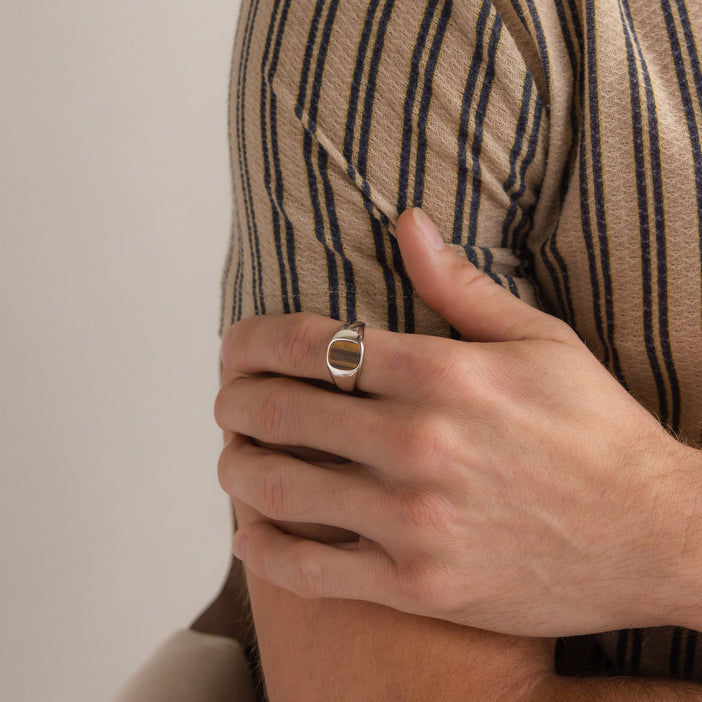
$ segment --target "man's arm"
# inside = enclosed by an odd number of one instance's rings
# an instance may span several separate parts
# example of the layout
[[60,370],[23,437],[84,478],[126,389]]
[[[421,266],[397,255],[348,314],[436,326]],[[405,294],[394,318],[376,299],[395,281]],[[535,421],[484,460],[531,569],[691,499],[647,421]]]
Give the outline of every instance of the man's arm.
[[326,701],[330,700],[423,702],[434,700],[463,702],[467,700],[523,702],[626,702],[702,700],[702,687],[690,683],[627,678],[613,679],[587,679],[558,677],[553,670],[553,646],[551,641],[510,637],[408,615],[371,604],[336,600],[303,600],[264,583],[249,575],[249,584],[267,689],[271,702]]
[[[702,700],[702,687],[687,683],[630,679],[576,679],[557,677],[554,668],[554,640],[513,637],[464,627],[437,620],[409,615],[384,607],[363,602],[327,599],[303,599],[270,585],[247,572],[248,588],[267,690],[271,702],[325,702],[329,700],[379,700],[417,702],[429,700],[537,702],[556,700],[623,702],[630,700]],[[261,517],[245,504],[235,504],[238,520],[241,525]],[[235,376],[225,368],[222,380],[224,385]],[[320,539],[335,540],[327,530],[318,533]],[[315,526],[307,525],[303,531],[309,536],[314,534]]]
[[594,678],[586,679],[563,678],[556,677],[547,679],[541,687],[534,690],[532,698],[533,702],[676,702],[696,701],[702,699],[702,687],[691,683],[625,678],[599,680]]

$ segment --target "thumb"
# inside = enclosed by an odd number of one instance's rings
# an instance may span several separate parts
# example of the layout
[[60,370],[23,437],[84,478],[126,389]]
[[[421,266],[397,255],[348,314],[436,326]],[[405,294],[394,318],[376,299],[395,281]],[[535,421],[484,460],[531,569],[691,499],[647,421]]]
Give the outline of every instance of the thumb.
[[471,263],[460,257],[446,245],[432,220],[420,208],[412,208],[402,213],[397,222],[396,234],[405,267],[417,292],[430,307],[453,326],[464,338],[474,341],[504,341],[530,338],[566,340],[566,335],[572,339],[573,332],[563,322],[525,303],[500,286]]

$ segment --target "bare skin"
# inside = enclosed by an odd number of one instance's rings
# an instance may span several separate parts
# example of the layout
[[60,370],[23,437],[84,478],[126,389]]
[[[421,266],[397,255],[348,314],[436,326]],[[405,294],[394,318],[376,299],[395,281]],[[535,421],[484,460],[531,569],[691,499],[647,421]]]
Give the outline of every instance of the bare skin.
[[[484,284],[472,285],[482,305],[503,306],[483,316],[473,310],[455,312],[441,295],[443,282],[474,272],[450,269],[455,263],[433,256],[408,222],[400,220],[397,233],[409,273],[425,300],[469,338],[503,346],[502,364],[522,342],[536,355],[495,375],[516,383],[517,391],[503,393],[515,407],[497,407],[513,418],[537,416],[541,405],[526,396],[527,411],[519,414],[519,401],[526,401],[519,368],[532,366],[549,342],[568,355],[565,368],[585,366],[591,377],[569,394],[577,400],[573,418],[594,425],[594,437],[647,436],[644,453],[630,440],[604,447],[597,440],[574,445],[556,440],[556,453],[565,446],[574,456],[595,449],[597,460],[578,463],[577,499],[568,498],[569,479],[554,487],[554,476],[528,471],[512,482],[496,462],[470,478],[482,480],[480,495],[498,495],[505,500],[486,501],[483,520],[464,521],[453,518],[477,502],[443,504],[466,491],[455,455],[448,463],[450,480],[430,482],[437,471],[427,460],[413,463],[404,446],[429,458],[412,435],[374,434],[373,422],[360,426],[361,434],[383,460],[364,474],[376,476],[394,465],[413,466],[409,483],[395,470],[396,490],[387,491],[387,481],[359,483],[359,459],[328,430],[321,445],[309,444],[304,424],[332,411],[308,385],[268,377],[240,378],[239,374],[291,374],[282,353],[273,364],[250,325],[246,352],[236,342],[222,353],[226,367],[216,415],[222,428],[233,433],[220,462],[220,480],[234,498],[240,529],[236,547],[253,571],[247,577],[270,700],[387,699],[572,700],[702,699],[700,687],[680,683],[625,680],[564,680],[553,673],[553,644],[549,639],[508,636],[468,628],[473,625],[521,634],[556,635],[654,623],[697,624],[695,555],[700,551],[694,539],[698,489],[691,477],[700,455],[674,441],[612,381],[579,356],[575,335],[530,308],[512,313],[513,298],[501,298]],[[373,342],[380,371],[364,365],[364,391],[383,398],[382,373],[407,366],[378,333]],[[266,446],[262,442],[311,446],[353,460],[341,466]],[[618,467],[633,465],[627,492],[615,483],[602,490],[596,487],[613,471],[596,473],[597,465],[613,457]],[[598,425],[597,413],[583,414],[583,398],[592,389],[614,415]],[[634,534],[633,544],[603,542],[612,531],[588,527],[606,522],[608,517],[627,520],[613,533]],[[611,565],[620,571],[605,588],[592,587],[603,564],[598,558],[614,550]],[[305,318],[303,338],[314,343],[332,335],[322,322]],[[292,526],[290,522],[320,522],[347,530],[337,536]],[[462,560],[464,551],[454,546],[458,543],[487,544],[484,559]],[[666,492],[682,475],[685,499],[666,506]],[[517,511],[521,519],[512,519],[525,485],[539,509]],[[461,413],[427,402],[429,413],[461,422]],[[415,364],[407,392],[430,387]],[[539,558],[548,577],[534,577],[519,568]],[[663,574],[652,594],[646,579],[652,561]],[[634,508],[642,497],[659,508],[659,519]],[[260,397],[273,398],[278,390],[297,411],[290,413],[285,401],[259,404]],[[370,599],[408,612],[346,599],[323,599],[319,596]],[[361,534],[361,541],[334,547],[318,541],[349,541],[349,532]],[[564,563],[576,543],[586,557]],[[547,417],[546,427],[557,426],[567,408],[560,406],[560,416]],[[413,511],[407,512],[396,496],[410,497]],[[265,410],[275,407],[277,422],[266,421]],[[625,503],[600,498],[613,490]],[[510,533],[528,535],[515,548]],[[684,518],[677,526],[670,517],[682,510]],[[480,540],[463,538],[484,527]],[[295,357],[297,370],[310,353]],[[532,436],[538,421],[520,436]],[[400,530],[387,527],[397,517]],[[315,370],[302,376],[322,379]],[[448,559],[451,569],[435,568]],[[327,392],[334,404],[344,399]],[[490,489],[496,474],[499,490]],[[537,456],[545,453],[537,440]],[[564,371],[559,382],[571,381]],[[377,425],[382,415],[370,415]]]
[[[234,326],[223,343],[223,365],[241,374],[220,391],[215,411],[219,424],[234,434],[220,459],[220,481],[230,495],[254,507],[268,518],[238,530],[234,550],[258,576],[297,594],[371,601],[415,614],[514,635],[561,636],[673,624],[695,628],[700,622],[702,541],[700,523],[702,453],[675,441],[610,375],[566,324],[521,302],[446,247],[439,251],[428,243],[413,216],[403,215],[398,223],[398,237],[407,269],[419,293],[472,343],[367,329],[367,357],[358,384],[365,397],[344,395],[285,376],[294,374],[321,382],[327,375],[323,349],[339,323],[312,314],[251,318]],[[329,525],[361,536],[340,548],[297,537],[270,526],[269,520]],[[260,442],[306,447],[345,458],[345,463],[305,462]]]

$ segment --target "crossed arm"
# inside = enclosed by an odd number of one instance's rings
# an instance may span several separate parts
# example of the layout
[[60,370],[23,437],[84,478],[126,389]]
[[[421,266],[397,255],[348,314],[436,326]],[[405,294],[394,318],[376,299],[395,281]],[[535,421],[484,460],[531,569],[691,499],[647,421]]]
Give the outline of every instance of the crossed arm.
[[[455,606],[442,610],[442,602],[397,600],[411,615],[378,605],[344,599],[313,599],[308,595],[344,593],[362,599],[356,583],[364,581],[365,572],[345,571],[345,582],[334,582],[335,566],[327,571],[320,565],[325,553],[306,539],[324,536],[313,527],[301,528],[285,523],[283,532],[271,526],[272,520],[305,521],[298,516],[315,514],[315,501],[291,493],[283,501],[297,508],[277,507],[253,486],[262,466],[255,457],[265,455],[269,478],[275,465],[278,479],[284,474],[279,451],[260,447],[243,449],[236,432],[259,436],[260,440],[285,439],[284,433],[268,438],[265,430],[250,431],[258,416],[257,404],[250,399],[251,381],[237,381],[238,373],[282,370],[266,366],[265,351],[256,345],[256,334],[250,326],[250,340],[242,346],[257,347],[257,355],[225,349],[225,370],[217,415],[221,425],[235,432],[220,464],[220,480],[234,497],[241,534],[247,534],[249,543],[244,558],[254,571],[307,597],[300,597],[248,573],[248,585],[270,700],[428,700],[634,700],[702,699],[702,691],[695,685],[665,681],[574,679],[559,678],[553,671],[553,641],[546,638],[513,637],[479,630],[466,626],[477,621],[501,630],[563,631],[577,615],[579,628],[599,630],[602,601],[578,608],[573,602],[551,603],[535,595],[532,606],[513,610],[525,593],[499,592],[508,621],[486,620],[475,592],[468,592],[459,617]],[[503,320],[504,330],[490,330],[475,316],[467,335],[512,334],[524,338],[534,334],[528,324],[544,322],[539,313],[517,310],[519,319],[511,322],[506,309],[485,318]],[[380,536],[400,573],[405,556],[401,548]],[[519,553],[500,554],[498,541],[485,563],[519,561]],[[309,554],[315,554],[323,582],[310,581]],[[655,615],[648,623],[657,623],[656,617],[690,616],[689,625],[699,621],[694,612],[683,615],[673,609]],[[642,414],[635,431],[656,434]],[[412,235],[409,231],[406,261],[412,277]],[[676,453],[674,467],[679,468],[678,458],[700,461],[695,453]],[[481,581],[468,570],[465,575],[466,589]],[[682,537],[673,530],[663,535],[669,546]],[[325,540],[348,540],[348,534],[325,533]],[[614,388],[605,405],[615,406],[621,399]],[[366,383],[375,384],[378,377],[369,365]],[[597,534],[585,531],[577,536],[584,544]],[[420,549],[408,548],[416,563],[421,561]],[[567,530],[567,515],[556,531],[562,536]],[[518,304],[508,296],[496,302],[510,306]],[[395,606],[396,600],[378,595],[376,599]],[[451,271],[443,267],[441,279],[452,279]],[[349,502],[353,502],[353,479],[349,478]],[[362,534],[366,527],[362,518],[355,531]],[[428,618],[434,613],[456,623]],[[492,575],[497,594],[500,573]],[[635,408],[626,405],[624,414],[636,414]],[[439,276],[430,289],[442,289]],[[295,451],[284,452],[286,466]],[[563,590],[578,592],[572,582]],[[316,485],[307,483],[308,493],[316,491]],[[338,520],[345,521],[340,502]],[[660,439],[667,451],[672,445]],[[244,413],[231,408],[233,401]],[[623,424],[616,431],[627,434]],[[320,486],[326,479],[318,472]],[[432,255],[417,257],[426,262]],[[248,505],[253,503],[265,516]],[[296,541],[295,534],[307,537]]]

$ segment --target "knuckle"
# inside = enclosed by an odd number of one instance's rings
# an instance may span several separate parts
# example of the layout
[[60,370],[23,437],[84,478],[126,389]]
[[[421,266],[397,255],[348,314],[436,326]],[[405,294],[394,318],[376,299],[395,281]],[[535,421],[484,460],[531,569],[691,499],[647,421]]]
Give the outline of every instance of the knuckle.
[[284,519],[287,515],[288,492],[282,475],[273,455],[262,458],[258,467],[259,479],[259,487],[258,502],[262,513],[273,519]]
[[285,329],[278,342],[277,352],[282,365],[286,367],[302,368],[318,350],[312,328],[312,318],[306,314],[302,314],[292,319],[289,328]]
[[546,335],[549,339],[558,342],[565,343],[570,345],[577,344],[581,344],[580,339],[574,329],[563,320],[548,314],[543,322]]
[[474,298],[483,299],[495,294],[496,285],[494,280],[488,274],[481,270],[467,266],[461,266],[456,273],[456,282],[459,286],[461,295],[469,295]]
[[412,472],[424,476],[431,476],[447,464],[450,458],[451,446],[450,432],[445,420],[436,415],[414,417],[407,420],[399,438],[401,443],[408,458],[407,463]]
[[451,514],[446,502],[436,494],[422,491],[413,493],[405,498],[401,510],[401,520],[412,532],[421,537],[429,538],[433,540],[448,533],[451,529]]
[[452,611],[455,606],[455,597],[451,586],[450,577],[440,569],[428,562],[411,561],[403,566],[399,580],[399,596],[409,603],[419,604],[430,616],[445,615]]
[[429,600],[433,598],[435,594],[435,585],[434,578],[429,565],[425,563],[414,560],[405,564],[402,568],[399,580],[400,584],[401,595],[405,598],[410,601],[427,605]]
[[470,387],[475,378],[474,369],[474,358],[472,357],[468,360],[465,350],[466,347],[462,345],[458,348],[452,345],[445,350],[440,357],[435,358],[432,371],[442,389],[447,390],[454,389],[458,386],[462,391]]
[[323,593],[321,588],[323,575],[319,563],[315,557],[306,550],[300,549],[295,554],[296,556],[293,575],[294,581],[294,592],[299,596],[308,599],[312,599],[320,597]]
[[259,429],[260,434],[257,438],[279,443],[285,443],[289,430],[289,422],[294,413],[289,409],[292,398],[288,382],[280,378],[274,378],[263,382],[258,399],[258,414],[256,423]]

